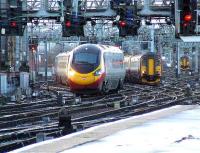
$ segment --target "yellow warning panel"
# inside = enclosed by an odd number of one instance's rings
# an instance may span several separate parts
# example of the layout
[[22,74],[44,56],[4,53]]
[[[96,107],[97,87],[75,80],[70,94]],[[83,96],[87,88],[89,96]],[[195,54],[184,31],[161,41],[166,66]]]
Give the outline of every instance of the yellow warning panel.
[[148,74],[150,75],[154,75],[154,60],[152,59],[148,59]]
[[184,59],[183,65],[186,66],[187,64],[187,62],[185,58]]

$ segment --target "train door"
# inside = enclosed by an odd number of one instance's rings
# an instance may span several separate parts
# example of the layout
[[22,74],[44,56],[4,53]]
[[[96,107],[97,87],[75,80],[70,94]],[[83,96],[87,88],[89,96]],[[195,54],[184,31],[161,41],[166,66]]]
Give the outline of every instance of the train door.
[[121,57],[119,53],[112,53],[112,66],[113,70],[112,71],[113,73],[111,81],[112,79],[112,89],[116,89],[118,85],[120,79],[122,75],[121,73],[123,72],[121,71],[122,67],[120,66],[124,66],[120,63],[122,63]]
[[130,70],[130,58],[128,57],[124,57],[124,64],[125,72],[126,76],[125,74],[125,80],[128,81],[129,80]]
[[106,60],[106,69],[107,71],[106,72],[107,76],[106,79],[109,90],[111,88],[112,82],[113,72],[114,72],[112,63],[113,61],[113,57],[112,53],[109,53],[109,52],[105,54]]

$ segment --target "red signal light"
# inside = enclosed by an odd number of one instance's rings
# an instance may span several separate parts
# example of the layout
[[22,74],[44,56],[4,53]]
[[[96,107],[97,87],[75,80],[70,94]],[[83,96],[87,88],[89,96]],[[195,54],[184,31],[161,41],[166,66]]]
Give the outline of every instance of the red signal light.
[[36,45],[32,44],[30,46],[31,51],[34,52],[36,51],[37,47]]
[[16,21],[12,21],[11,23],[10,21],[10,25],[12,28],[16,28],[17,26],[17,25]]
[[126,22],[124,21],[119,21],[119,26],[121,27],[125,27],[126,26]]
[[33,47],[31,48],[32,52],[36,52],[36,48]]
[[65,24],[66,27],[71,27],[71,22],[70,21],[66,21]]
[[184,21],[189,22],[192,20],[192,15],[190,14],[186,14],[184,17]]
[[35,50],[35,46],[32,46],[32,50]]

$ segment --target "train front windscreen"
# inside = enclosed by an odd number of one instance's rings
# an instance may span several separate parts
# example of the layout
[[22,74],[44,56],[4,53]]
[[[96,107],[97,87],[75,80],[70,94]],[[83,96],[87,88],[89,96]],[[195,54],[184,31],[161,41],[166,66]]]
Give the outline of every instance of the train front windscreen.
[[80,73],[85,73],[85,74],[93,71],[99,66],[100,62],[100,49],[96,48],[98,47],[93,46],[89,46],[85,45],[87,46],[83,46],[79,48],[75,51],[74,52],[72,61],[72,65],[71,65],[73,69]]

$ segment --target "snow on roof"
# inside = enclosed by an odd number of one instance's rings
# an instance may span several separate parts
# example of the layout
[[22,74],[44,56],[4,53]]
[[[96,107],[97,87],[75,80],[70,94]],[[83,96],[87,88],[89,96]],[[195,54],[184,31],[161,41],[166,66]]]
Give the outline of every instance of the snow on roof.
[[200,42],[200,36],[182,36],[180,37],[183,41],[184,42]]

